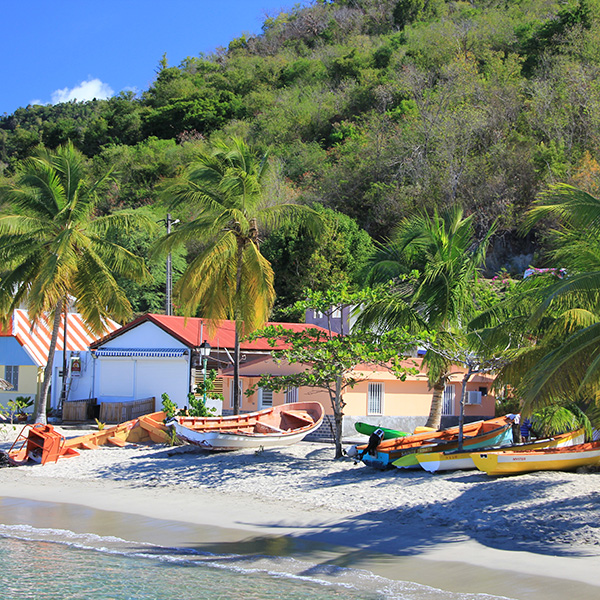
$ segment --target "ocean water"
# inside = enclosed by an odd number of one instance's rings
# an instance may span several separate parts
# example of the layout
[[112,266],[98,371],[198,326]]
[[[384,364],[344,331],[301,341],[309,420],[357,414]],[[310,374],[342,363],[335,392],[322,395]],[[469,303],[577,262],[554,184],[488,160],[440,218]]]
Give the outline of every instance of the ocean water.
[[117,537],[75,532],[65,529],[43,529],[21,524],[0,525],[0,597],[5,600],[274,600],[498,600],[498,596],[448,592],[409,582],[393,581],[362,570],[316,564],[289,557],[261,555],[216,554],[187,548],[180,548],[130,541]]

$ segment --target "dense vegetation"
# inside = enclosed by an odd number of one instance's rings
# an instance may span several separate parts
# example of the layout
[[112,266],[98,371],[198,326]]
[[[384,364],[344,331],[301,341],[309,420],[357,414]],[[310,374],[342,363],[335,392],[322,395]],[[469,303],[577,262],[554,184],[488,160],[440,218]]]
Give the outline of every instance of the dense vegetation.
[[[526,237],[516,235],[524,212],[548,184],[567,181],[596,194],[600,169],[596,160],[600,147],[600,3],[596,0],[557,1],[551,0],[482,0],[472,3],[437,0],[321,0],[265,20],[261,36],[242,36],[211,56],[190,57],[174,68],[162,57],[154,84],[138,97],[128,92],[107,100],[22,108],[0,119],[0,174],[11,179],[18,164],[40,144],[52,149],[70,139],[89,158],[95,174],[112,169],[99,210],[106,214],[118,208],[146,208],[158,221],[166,211],[158,203],[161,182],[182,172],[209,140],[241,136],[258,149],[270,149],[274,167],[267,192],[278,198],[317,206],[330,217],[336,211],[346,216],[325,241],[304,243],[302,230],[274,231],[264,242],[265,256],[275,264],[275,286],[281,304],[292,304],[304,286],[327,289],[341,274],[355,284],[371,240],[384,240],[403,216],[417,211],[461,206],[467,214],[474,214],[476,237],[481,240],[497,218],[498,228],[488,255],[488,270],[523,271],[543,246],[544,223]],[[135,310],[155,309],[164,269],[157,268],[153,288],[128,288]],[[145,252],[147,239],[127,239],[133,250]],[[191,257],[201,251],[201,240],[188,250]],[[306,269],[308,256],[317,267]],[[177,214],[184,221],[195,215]]]

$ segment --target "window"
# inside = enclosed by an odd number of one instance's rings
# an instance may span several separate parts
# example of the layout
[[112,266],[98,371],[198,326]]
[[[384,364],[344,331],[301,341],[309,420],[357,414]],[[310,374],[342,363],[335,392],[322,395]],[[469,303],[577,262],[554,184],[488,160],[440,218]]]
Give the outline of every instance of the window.
[[[239,385],[239,408],[241,409],[242,405],[243,395],[243,383],[241,379],[238,381]],[[232,409],[234,405],[234,382],[232,378],[230,388],[230,405]]]
[[318,310],[315,309],[314,312],[314,317],[317,319],[322,319],[324,316],[322,312]]
[[259,407],[262,408],[273,407],[273,391],[268,389],[262,388],[258,388],[259,398]]
[[285,403],[291,403],[298,402],[298,388],[288,388],[285,393]]
[[337,319],[341,318],[341,309],[339,308],[335,308],[332,313],[332,318]]
[[13,386],[13,390],[16,391],[18,390],[19,366],[5,366],[5,379]]
[[383,383],[368,383],[368,415],[374,414],[379,415],[383,413]]

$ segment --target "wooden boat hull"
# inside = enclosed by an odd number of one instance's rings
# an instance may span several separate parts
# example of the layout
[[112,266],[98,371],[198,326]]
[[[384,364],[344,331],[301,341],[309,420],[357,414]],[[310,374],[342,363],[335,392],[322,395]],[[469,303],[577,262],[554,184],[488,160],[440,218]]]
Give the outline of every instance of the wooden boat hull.
[[166,425],[174,427],[176,435],[182,440],[207,450],[216,451],[228,451],[244,449],[281,447],[296,444],[321,425],[325,411],[319,402],[298,402],[275,407],[252,413],[227,417],[192,418],[188,417],[177,417],[169,421]]
[[384,435],[383,439],[385,440],[398,438],[399,437],[404,437],[410,435],[409,433],[378,426],[361,422],[356,422],[355,427],[356,431],[361,434],[370,436],[375,430],[380,429],[383,431]]
[[38,462],[43,465],[50,461],[56,462],[60,458],[79,456],[79,450],[91,450],[103,445],[123,446],[128,443],[138,443],[149,442],[166,443],[170,441],[169,432],[162,422],[165,416],[163,412],[156,412],[104,429],[80,436],[68,439],[54,431],[53,426],[38,424],[25,426],[13,444],[8,453],[9,462],[16,466],[23,465],[30,461]]
[[523,452],[499,452],[473,453],[472,458],[477,468],[492,476],[518,474],[536,471],[552,470],[561,471],[573,470],[582,466],[600,466],[600,441],[590,443],[579,444],[563,448],[540,449]]
[[[471,438],[466,438],[463,443],[463,447],[471,451],[478,448],[483,448],[496,445],[499,446],[512,443],[513,439],[511,425],[505,427],[501,427],[496,430]],[[418,468],[420,458],[429,455],[431,451],[437,453],[458,448],[458,441],[449,443],[442,445],[436,445],[429,447],[419,448],[416,452],[407,454],[391,464],[399,468]]]
[[[420,451],[451,449],[457,448],[459,430],[457,426],[439,431],[429,431],[400,438],[382,441],[372,454],[366,452],[367,445],[360,446],[356,449],[364,454],[359,458],[366,464],[381,469],[391,468],[394,462],[407,455]],[[463,430],[463,445],[470,448],[512,442],[512,420],[508,417],[500,417],[493,419],[465,424]],[[405,459],[415,467],[418,463],[412,459]]]
[[[421,467],[428,472],[433,472],[451,470],[462,470],[475,469],[476,467],[472,457],[472,450],[467,450],[463,452],[441,451],[442,452],[435,451],[417,454],[416,458]],[[536,442],[517,446],[509,446],[502,448],[489,448],[490,451],[504,452],[509,451],[524,451],[545,448],[556,448],[572,446],[573,445],[583,443],[584,439],[584,431],[581,429],[548,439],[540,440]]]

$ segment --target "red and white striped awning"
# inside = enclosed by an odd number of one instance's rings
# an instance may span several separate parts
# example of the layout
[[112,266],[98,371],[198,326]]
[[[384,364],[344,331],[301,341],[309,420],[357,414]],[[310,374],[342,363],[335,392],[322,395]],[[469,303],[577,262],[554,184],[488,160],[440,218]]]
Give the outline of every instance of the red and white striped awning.
[[[46,365],[51,337],[51,323],[44,320],[38,321],[33,327],[25,310],[18,309],[13,312],[12,323],[12,334],[18,341],[36,364],[41,367]],[[67,351],[84,351],[89,349],[89,344],[99,338],[111,333],[121,326],[110,319],[105,330],[99,337],[90,333],[83,321],[81,316],[77,313],[68,313],[67,320]],[[59,331],[56,350],[62,351],[64,346],[64,317]]]

